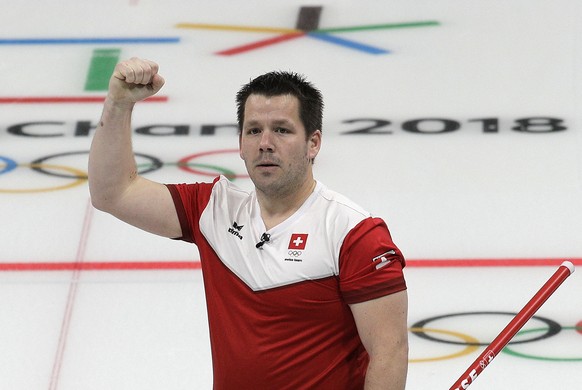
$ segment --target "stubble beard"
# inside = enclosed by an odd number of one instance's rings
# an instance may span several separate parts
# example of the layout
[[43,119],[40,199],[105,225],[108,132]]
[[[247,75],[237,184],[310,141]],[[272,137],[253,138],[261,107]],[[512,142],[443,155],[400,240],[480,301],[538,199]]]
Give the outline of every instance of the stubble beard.
[[280,198],[291,196],[300,189],[307,179],[308,164],[310,164],[306,156],[306,161],[305,165],[289,166],[287,171],[278,175],[269,173],[257,173],[251,176],[251,179],[255,186],[256,190],[271,198],[279,197]]

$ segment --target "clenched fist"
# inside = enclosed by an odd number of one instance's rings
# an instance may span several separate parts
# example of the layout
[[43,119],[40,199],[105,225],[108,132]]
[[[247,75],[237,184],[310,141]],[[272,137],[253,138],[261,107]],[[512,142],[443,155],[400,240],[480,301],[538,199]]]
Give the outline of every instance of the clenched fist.
[[132,104],[145,99],[155,94],[161,89],[165,82],[163,78],[158,74],[159,66],[154,62],[134,57],[129,60],[118,63],[115,68],[109,84],[108,99],[119,104]]

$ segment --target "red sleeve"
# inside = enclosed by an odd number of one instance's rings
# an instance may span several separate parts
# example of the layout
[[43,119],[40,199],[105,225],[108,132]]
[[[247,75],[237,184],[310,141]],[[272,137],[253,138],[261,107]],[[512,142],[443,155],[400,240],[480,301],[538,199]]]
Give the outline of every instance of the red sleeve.
[[346,303],[351,304],[374,299],[407,289],[402,269],[406,265],[403,255],[393,242],[389,231],[384,221],[378,218],[367,218],[354,227],[345,238],[340,253],[340,288]]
[[182,237],[176,239],[194,243],[196,242],[195,238],[199,230],[199,220],[202,213],[206,207],[209,201],[212,189],[218,178],[212,183],[178,184],[168,184],[166,185],[170,192],[173,200],[180,223],[182,231]]

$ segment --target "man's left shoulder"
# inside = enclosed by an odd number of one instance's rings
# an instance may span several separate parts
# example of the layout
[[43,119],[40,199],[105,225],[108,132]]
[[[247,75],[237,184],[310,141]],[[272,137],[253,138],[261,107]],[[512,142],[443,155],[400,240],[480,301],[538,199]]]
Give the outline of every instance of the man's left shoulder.
[[361,220],[371,217],[371,213],[366,210],[358,204],[346,196],[336,191],[330,189],[324,186],[323,185],[319,193],[320,197],[324,203],[326,203],[327,208],[340,216],[344,216]]

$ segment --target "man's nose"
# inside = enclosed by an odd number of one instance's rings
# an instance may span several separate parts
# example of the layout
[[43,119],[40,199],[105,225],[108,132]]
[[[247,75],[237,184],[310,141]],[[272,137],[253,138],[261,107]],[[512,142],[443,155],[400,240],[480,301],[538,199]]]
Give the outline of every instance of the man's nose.
[[268,129],[265,129],[261,134],[260,142],[259,146],[261,151],[273,151],[274,147],[273,148],[272,131]]

